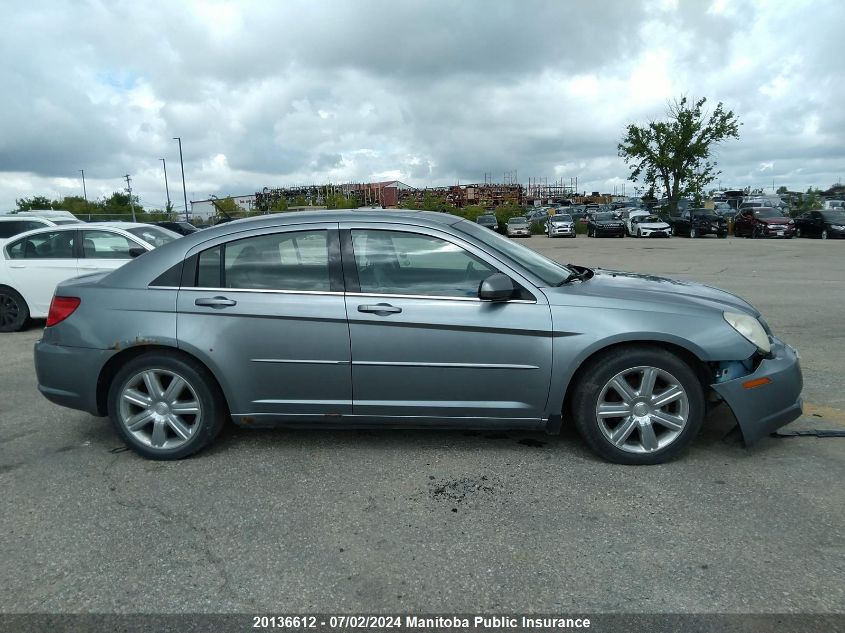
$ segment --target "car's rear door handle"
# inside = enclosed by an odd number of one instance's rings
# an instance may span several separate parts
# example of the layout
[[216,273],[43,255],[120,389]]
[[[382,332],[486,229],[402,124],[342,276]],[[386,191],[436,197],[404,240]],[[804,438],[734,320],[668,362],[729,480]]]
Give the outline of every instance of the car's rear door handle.
[[205,298],[199,298],[195,300],[195,305],[200,306],[216,308],[219,308],[235,306],[238,302],[221,296],[215,296],[217,297]]
[[364,313],[373,313],[379,315],[384,315],[403,312],[401,308],[384,303],[380,303],[378,304],[367,304],[358,306],[358,311]]

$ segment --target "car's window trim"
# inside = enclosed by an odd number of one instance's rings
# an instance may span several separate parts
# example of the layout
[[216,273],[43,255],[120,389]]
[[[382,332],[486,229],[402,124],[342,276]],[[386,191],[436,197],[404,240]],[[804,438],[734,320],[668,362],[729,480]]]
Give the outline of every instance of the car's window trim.
[[[190,249],[184,258],[180,282],[180,289],[225,292],[255,292],[289,294],[326,294],[331,295],[344,294],[344,280],[341,262],[341,247],[338,232],[337,223],[305,223],[301,224],[268,227],[254,231],[238,232],[218,237],[196,245]],[[201,253],[220,248],[220,262],[219,281],[221,286],[225,286],[225,256],[226,244],[241,240],[277,234],[310,231],[327,231],[326,240],[329,275],[329,291],[312,291],[289,289],[262,289],[197,286],[198,262]],[[147,287],[171,288],[167,286],[155,286],[151,285]]]
[[528,295],[530,299],[512,299],[505,302],[538,303],[537,296],[544,296],[533,284],[496,257],[491,255],[471,242],[467,243],[452,235],[427,226],[404,224],[369,222],[354,223],[350,222],[342,222],[340,228],[344,274],[346,274],[346,295],[351,296],[361,296],[437,300],[460,300],[483,301],[476,297],[457,297],[446,295],[432,295],[373,293],[365,293],[361,291],[351,234],[351,230],[376,230],[407,233],[440,239],[452,244],[476,257],[499,272],[506,275]]
[[84,232],[89,231],[100,232],[104,232],[120,236],[132,242],[138,247],[148,251],[149,249],[145,242],[140,241],[127,231],[110,227],[105,227],[91,228],[87,227],[82,229],[76,229],[78,233],[75,243],[75,251],[77,255],[76,259],[114,261],[128,261],[133,258],[107,258],[101,257],[89,258],[85,257],[84,248]]

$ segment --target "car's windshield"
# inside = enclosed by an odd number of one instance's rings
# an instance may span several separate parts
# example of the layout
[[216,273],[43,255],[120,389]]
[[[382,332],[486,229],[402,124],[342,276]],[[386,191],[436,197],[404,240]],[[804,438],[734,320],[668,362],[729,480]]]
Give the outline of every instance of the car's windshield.
[[639,223],[657,223],[661,222],[660,218],[654,214],[649,216],[641,216],[635,219]]
[[150,244],[157,248],[180,237],[177,233],[159,227],[145,226],[126,228],[126,230],[130,233]]
[[526,218],[524,217],[519,216],[517,217],[513,217],[508,220],[508,224],[524,224],[528,222]]
[[827,222],[834,222],[842,224],[845,224],[845,212],[837,210],[833,210],[829,211],[823,211],[822,214],[824,218]]
[[496,221],[496,216],[492,215],[481,215],[483,216],[479,216],[478,221],[480,221],[491,222]]
[[530,272],[550,286],[557,286],[567,279],[573,271],[566,266],[550,260],[536,252],[501,235],[478,226],[474,223],[466,221],[457,222],[453,227],[475,238],[496,252],[513,261]]
[[782,217],[782,213],[772,208],[761,208],[759,209],[755,209],[754,212],[755,217],[762,218],[769,218]]
[[551,220],[554,223],[559,223],[572,222],[572,216],[568,214],[559,214],[552,217]]
[[595,219],[598,221],[611,221],[615,219],[613,214],[608,212],[595,213]]

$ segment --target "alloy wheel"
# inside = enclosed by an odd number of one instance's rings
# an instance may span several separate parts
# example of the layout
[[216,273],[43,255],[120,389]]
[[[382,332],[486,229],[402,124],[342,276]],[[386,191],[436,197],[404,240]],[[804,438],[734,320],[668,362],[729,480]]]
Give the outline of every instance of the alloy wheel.
[[172,371],[161,369],[147,369],[132,376],[124,385],[120,393],[119,418],[122,425],[142,444],[155,449],[174,449],[180,447],[190,440],[195,430],[200,426],[202,411],[196,391],[185,378]]
[[822,231],[821,235],[821,239],[828,239],[828,232],[826,229]]
[[18,320],[20,316],[20,307],[16,299],[12,295],[5,293],[0,293],[0,327],[12,327]]
[[631,453],[650,453],[667,447],[679,437],[687,424],[690,414],[689,397],[681,383],[667,371],[656,367],[640,366],[622,371],[609,380],[601,391],[597,403],[595,413],[601,433],[618,449]]

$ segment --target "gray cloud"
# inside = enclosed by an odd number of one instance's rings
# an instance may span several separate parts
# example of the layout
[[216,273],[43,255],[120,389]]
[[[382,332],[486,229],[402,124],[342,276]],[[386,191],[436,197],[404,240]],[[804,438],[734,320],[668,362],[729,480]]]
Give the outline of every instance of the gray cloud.
[[167,157],[172,185],[178,177],[176,136],[182,136],[189,195],[247,193],[269,186],[329,180],[335,182],[396,177],[420,186],[482,180],[487,171],[500,180],[504,171],[518,169],[520,177],[578,178],[584,190],[609,190],[628,176],[615,148],[626,123],[662,116],[667,98],[683,94],[723,101],[743,120],[742,139],[717,149],[724,185],[828,186],[845,172],[843,83],[838,41],[845,8],[836,0],[803,3],[766,3],[749,0],[610,2],[447,2],[407,1],[244,3],[3,3],[0,78],[8,96],[0,106],[0,210],[12,206],[16,196],[79,194],[78,169],[85,169],[91,196],[119,189],[122,174],[133,173],[136,188],[147,205],[164,204],[160,157]]

